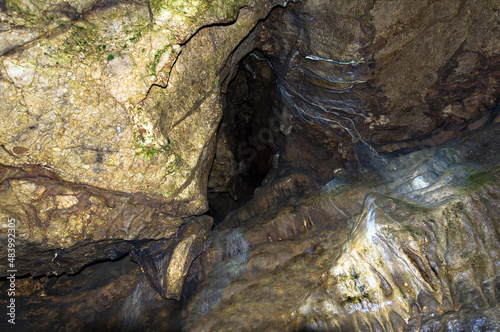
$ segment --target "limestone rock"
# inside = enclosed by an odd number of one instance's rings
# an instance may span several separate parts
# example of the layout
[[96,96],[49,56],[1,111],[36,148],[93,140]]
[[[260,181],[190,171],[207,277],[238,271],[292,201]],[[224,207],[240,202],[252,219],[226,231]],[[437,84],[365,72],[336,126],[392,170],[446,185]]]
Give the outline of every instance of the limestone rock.
[[[216,73],[225,63],[230,53],[259,20],[264,17],[278,2],[253,2],[254,8],[239,9],[247,3],[190,5],[192,9],[201,8],[213,11],[214,15],[200,15],[180,6],[174,20],[157,20],[160,3],[126,1],[113,3],[90,1],[39,3],[11,1],[2,13],[18,33],[32,33],[33,38],[10,42],[0,62],[1,111],[0,156],[3,177],[1,206],[2,218],[16,218],[19,245],[31,247],[30,256],[37,250],[45,252],[62,248],[69,251],[93,241],[128,241],[172,237],[182,222],[181,218],[204,213],[207,209],[205,191],[212,158],[215,131],[221,116]],[[101,257],[98,251],[73,266],[47,263],[52,258],[47,255],[38,263],[19,259],[19,269],[24,272],[49,273],[71,272],[94,259],[111,258],[107,253]],[[203,25],[238,19],[238,24],[211,27],[198,31]],[[115,257],[130,251],[130,244],[123,242]],[[188,37],[192,37],[189,44],[180,46]],[[32,28],[21,28],[28,23]]]
[[189,224],[188,227],[179,238],[178,242],[175,247],[170,258],[163,281],[166,291],[166,297],[171,299],[180,300],[184,284],[184,280],[188,273],[193,260],[201,254],[204,242],[213,224],[212,218],[206,216],[203,218],[199,218],[192,223]]
[[[500,156],[497,139],[500,135],[499,5],[497,0],[446,0],[429,2],[346,0],[269,1],[261,0],[68,0],[0,0],[0,268],[4,277],[11,259],[6,248],[16,230],[16,326],[22,330],[184,330],[321,331],[500,330],[500,224]],[[0,284],[2,301],[8,300],[8,282]]]
[[[467,149],[472,142],[485,146],[489,136],[497,134],[500,127],[496,126],[485,133],[475,133],[437,149],[420,151],[394,159],[380,175],[369,180],[334,180],[321,190],[290,204],[282,204],[272,212],[246,219],[246,223],[236,228],[220,229],[209,235],[210,246],[199,259],[204,268],[197,276],[198,288],[185,311],[189,330],[225,330],[232,326],[245,326],[249,329],[286,330],[366,330],[385,326],[388,330],[445,328],[449,323],[456,329],[482,328],[492,330],[499,329],[497,293],[493,289],[498,282],[498,262],[500,255],[498,204],[498,154],[493,146],[491,151]],[[359,196],[354,195],[354,188],[358,188]]]
[[[498,5],[490,1],[445,1],[438,4],[384,1],[337,1],[334,5],[327,1],[310,1],[292,5],[286,10],[275,10],[262,27],[254,43],[272,65],[283,105],[281,124],[285,135],[295,135],[294,142],[303,137],[316,142],[322,142],[322,156],[309,153],[310,149],[295,151],[289,146],[281,154],[292,164],[312,163],[316,159],[346,160],[363,168],[363,156],[355,147],[367,143],[378,152],[415,149],[422,144],[429,146],[429,136],[448,140],[456,136],[458,131],[467,129],[467,122],[480,119],[482,111],[494,107],[498,93],[498,38],[492,36],[498,28]],[[322,163],[321,169],[331,163]]]

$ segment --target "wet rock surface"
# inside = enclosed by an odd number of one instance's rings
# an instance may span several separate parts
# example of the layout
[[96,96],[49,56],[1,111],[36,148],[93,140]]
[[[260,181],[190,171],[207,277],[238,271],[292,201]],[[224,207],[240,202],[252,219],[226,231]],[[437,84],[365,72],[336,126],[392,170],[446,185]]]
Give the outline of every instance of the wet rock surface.
[[[498,94],[498,44],[492,35],[498,28],[497,6],[489,2],[448,1],[437,3],[424,3],[380,1],[375,3],[339,1],[333,4],[327,1],[309,1],[302,4],[295,4],[284,10],[276,10],[263,26],[257,42],[274,69],[283,104],[283,132],[299,132],[315,142],[322,142],[322,150],[336,156],[336,162],[356,159],[367,143],[379,152],[419,146],[424,138],[435,137],[438,144],[457,136],[457,132],[481,117],[485,110],[495,106]],[[291,153],[290,161],[295,163],[304,159],[311,163],[316,158],[305,149]],[[321,168],[329,167],[323,163]]]
[[[499,152],[496,142],[500,134],[499,3],[491,0],[397,1],[169,1],[0,1],[0,250],[1,302],[9,301],[9,222],[15,219],[17,328],[24,330],[223,331],[228,330],[317,331],[500,331],[500,259]],[[14,327],[2,320],[1,329]]]
[[[257,217],[246,219],[246,223],[236,228],[219,227],[208,238],[210,246],[199,259],[204,268],[196,277],[198,286],[184,312],[188,330],[229,330],[236,325],[242,330],[301,330],[340,331],[380,329],[393,330],[466,330],[481,329],[494,331],[500,328],[497,285],[500,253],[498,187],[499,166],[498,153],[467,149],[468,144],[488,145],[487,141],[500,133],[500,127],[495,125],[482,135],[476,133],[437,149],[420,151],[394,159],[376,175],[367,173],[365,178],[338,179],[297,201],[286,203]],[[488,164],[484,164],[486,154],[491,156]]]

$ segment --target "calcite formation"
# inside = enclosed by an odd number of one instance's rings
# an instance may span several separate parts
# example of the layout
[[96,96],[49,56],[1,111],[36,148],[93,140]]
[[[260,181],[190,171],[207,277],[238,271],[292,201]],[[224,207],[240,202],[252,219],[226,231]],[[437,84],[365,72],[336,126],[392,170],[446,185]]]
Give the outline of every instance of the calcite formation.
[[[392,1],[310,0],[297,1],[259,0],[0,0],[0,276],[7,277],[9,268],[16,268],[17,326],[23,330],[74,330],[305,331],[363,331],[500,330],[500,219],[499,190],[500,81],[499,0]],[[15,259],[7,255],[9,242],[15,227]],[[8,282],[0,285],[2,302],[9,301]]]
[[[496,330],[500,327],[498,303],[500,244],[498,235],[500,227],[498,192],[499,161],[496,149],[487,141],[499,133],[500,126],[496,123],[488,132],[452,142],[438,149],[423,150],[391,160],[386,169],[380,169],[379,174],[365,174],[365,179],[339,178],[296,202],[283,203],[256,217],[247,219],[240,227],[221,227],[209,236],[210,246],[199,259],[206,269],[198,273],[199,289],[185,310],[188,330],[230,330],[233,325],[246,330],[270,330],[367,331],[380,328],[391,331],[412,330]],[[495,151],[470,150],[471,144],[477,144]]]

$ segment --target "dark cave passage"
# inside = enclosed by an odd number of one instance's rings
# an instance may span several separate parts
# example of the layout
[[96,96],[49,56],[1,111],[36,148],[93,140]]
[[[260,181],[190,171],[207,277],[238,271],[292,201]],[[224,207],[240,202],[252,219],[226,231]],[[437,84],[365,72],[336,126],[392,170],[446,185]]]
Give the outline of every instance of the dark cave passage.
[[218,132],[216,153],[209,181],[208,191],[209,213],[214,219],[216,223],[221,221],[231,211],[241,206],[252,198],[255,189],[261,185],[270,171],[277,166],[277,159],[279,155],[279,147],[277,141],[279,137],[279,128],[276,116],[279,106],[279,99],[274,75],[272,70],[258,51],[253,51],[240,61],[234,79],[229,83],[227,91],[223,96],[223,117]]

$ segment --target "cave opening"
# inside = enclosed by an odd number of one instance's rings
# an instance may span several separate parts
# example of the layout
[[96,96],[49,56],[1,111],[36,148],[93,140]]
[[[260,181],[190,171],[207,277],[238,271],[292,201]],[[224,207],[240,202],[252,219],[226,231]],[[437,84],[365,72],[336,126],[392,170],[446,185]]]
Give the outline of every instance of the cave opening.
[[240,207],[252,199],[255,189],[264,184],[271,175],[272,170],[277,168],[279,153],[279,128],[277,114],[279,108],[279,98],[274,74],[272,69],[268,64],[264,55],[257,50],[253,50],[238,63],[234,77],[229,83],[226,90],[222,95],[223,116],[217,133],[215,157],[209,179],[208,190],[209,214],[213,217],[216,224],[221,222],[231,211]]

